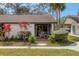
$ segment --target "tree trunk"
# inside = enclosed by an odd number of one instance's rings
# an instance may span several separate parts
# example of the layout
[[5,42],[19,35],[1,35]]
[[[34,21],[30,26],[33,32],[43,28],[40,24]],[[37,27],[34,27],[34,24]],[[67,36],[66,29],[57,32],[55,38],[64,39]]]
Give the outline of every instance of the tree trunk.
[[56,11],[56,15],[57,25],[57,29],[60,29],[60,10],[57,9]]

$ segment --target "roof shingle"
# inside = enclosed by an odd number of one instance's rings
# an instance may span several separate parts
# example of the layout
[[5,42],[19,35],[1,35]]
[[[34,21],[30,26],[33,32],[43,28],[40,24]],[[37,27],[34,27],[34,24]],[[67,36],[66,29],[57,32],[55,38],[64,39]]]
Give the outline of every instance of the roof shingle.
[[0,22],[22,22],[23,21],[33,23],[38,23],[43,22],[41,23],[45,22],[43,23],[49,22],[47,23],[52,22],[56,22],[56,20],[54,19],[55,18],[49,15],[0,15]]
[[79,23],[79,15],[75,15],[77,16],[67,16],[67,18],[70,18]]

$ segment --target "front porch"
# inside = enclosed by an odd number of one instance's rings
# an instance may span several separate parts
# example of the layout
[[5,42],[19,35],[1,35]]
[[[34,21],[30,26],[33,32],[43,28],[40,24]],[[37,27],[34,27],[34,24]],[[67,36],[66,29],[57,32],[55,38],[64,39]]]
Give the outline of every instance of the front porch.
[[51,24],[35,24],[35,36],[45,38],[50,34],[51,34]]

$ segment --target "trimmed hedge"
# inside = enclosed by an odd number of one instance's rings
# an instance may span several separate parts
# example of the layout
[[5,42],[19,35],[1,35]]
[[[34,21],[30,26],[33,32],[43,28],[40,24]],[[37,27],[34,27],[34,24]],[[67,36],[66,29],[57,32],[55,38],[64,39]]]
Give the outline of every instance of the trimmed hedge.
[[79,37],[74,36],[70,35],[68,35],[68,40],[75,42],[73,41],[79,41]]
[[54,41],[59,42],[63,42],[63,43],[68,41],[67,36],[68,38],[68,31],[66,31],[62,29],[63,30],[58,30],[53,32],[53,34],[49,35],[49,38],[48,38],[50,42],[56,42]]
[[59,34],[55,33],[54,36],[55,34],[55,40],[58,42],[63,42],[67,41],[67,39],[68,33]]

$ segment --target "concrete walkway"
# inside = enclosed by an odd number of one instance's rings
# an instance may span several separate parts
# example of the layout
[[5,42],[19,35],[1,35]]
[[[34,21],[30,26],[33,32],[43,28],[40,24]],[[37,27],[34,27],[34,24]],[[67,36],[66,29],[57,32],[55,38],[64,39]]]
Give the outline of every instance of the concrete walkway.
[[61,46],[57,47],[47,46],[0,46],[0,48],[11,48],[9,49],[18,48],[24,48],[37,49],[69,49],[74,50],[78,52],[79,52],[79,42],[76,42],[76,43],[69,46]]

